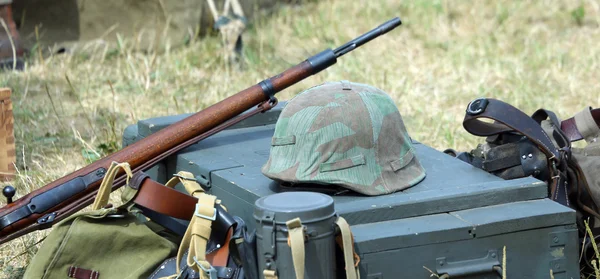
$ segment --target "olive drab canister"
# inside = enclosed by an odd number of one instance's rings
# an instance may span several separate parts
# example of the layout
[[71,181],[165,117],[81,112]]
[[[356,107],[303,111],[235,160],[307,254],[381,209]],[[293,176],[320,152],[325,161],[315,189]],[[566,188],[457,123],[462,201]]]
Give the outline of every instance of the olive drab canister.
[[414,152],[413,144],[397,107],[388,94],[379,89],[369,85],[345,81],[339,82],[328,82],[311,88],[300,93],[290,100],[279,116],[271,142],[270,157],[261,170],[264,175],[275,180],[288,183],[308,183],[320,185],[335,184],[362,194],[373,196],[389,194],[415,185],[424,179],[425,172]]
[[[298,272],[304,274],[303,278],[310,279],[331,279],[336,278],[335,255],[335,225],[336,217],[333,200],[330,196],[318,193],[308,192],[284,192],[260,198],[255,202],[254,213],[256,224],[257,250],[258,268],[261,278],[270,278],[262,275],[270,273],[275,274],[279,279],[295,278]],[[304,246],[304,257],[294,259],[293,250],[301,250],[294,246],[294,233],[299,231],[304,239],[300,239]],[[304,267],[299,265],[298,261],[303,262]]]

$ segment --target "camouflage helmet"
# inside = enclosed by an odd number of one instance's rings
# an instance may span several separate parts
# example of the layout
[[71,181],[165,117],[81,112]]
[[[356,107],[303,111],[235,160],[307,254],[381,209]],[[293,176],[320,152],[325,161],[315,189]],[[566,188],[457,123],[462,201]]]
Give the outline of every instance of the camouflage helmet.
[[262,168],[262,173],[270,178],[281,182],[323,184],[336,184],[365,195],[382,195],[405,189],[418,183],[424,179],[425,172],[414,152],[411,140],[406,130],[400,114],[392,99],[384,92],[372,86],[345,81],[340,82],[328,82],[305,90],[289,101],[279,116],[271,143],[270,156],[267,162]]

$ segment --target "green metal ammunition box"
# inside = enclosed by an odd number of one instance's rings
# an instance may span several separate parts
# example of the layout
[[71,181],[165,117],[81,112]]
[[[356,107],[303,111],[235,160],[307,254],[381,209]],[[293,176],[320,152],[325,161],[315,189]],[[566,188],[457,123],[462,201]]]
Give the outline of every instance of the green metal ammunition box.
[[[432,273],[449,278],[500,278],[504,269],[508,278],[550,278],[551,271],[556,279],[579,278],[578,252],[579,248],[575,211],[547,199],[547,187],[545,183],[533,178],[503,180],[425,145],[415,142],[416,154],[428,174],[422,182],[404,191],[382,196],[365,196],[353,193],[339,193],[333,196],[336,211],[350,223],[357,252],[361,256],[360,266],[361,278],[373,279],[390,278],[430,278]],[[230,212],[243,218],[252,230],[254,226],[253,217],[254,202],[259,198],[283,191],[279,185],[262,174],[260,169],[267,160],[275,122],[284,103],[270,111],[250,118],[170,157],[148,171],[153,178],[163,182],[174,173],[184,170],[197,174],[197,180],[222,200]],[[144,120],[125,129],[123,139],[125,146],[189,115],[178,115]]]

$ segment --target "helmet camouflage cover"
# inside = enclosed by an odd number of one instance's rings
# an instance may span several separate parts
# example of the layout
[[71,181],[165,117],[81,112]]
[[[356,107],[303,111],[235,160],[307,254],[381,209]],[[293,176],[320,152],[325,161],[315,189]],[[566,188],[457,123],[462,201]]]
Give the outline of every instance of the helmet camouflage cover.
[[328,82],[305,90],[289,101],[279,116],[272,139],[269,159],[262,169],[262,173],[273,180],[294,183],[336,184],[365,195],[382,195],[405,189],[418,183],[424,179],[425,172],[414,153],[411,140],[406,130],[400,114],[392,99],[384,91],[368,85],[343,81],[341,82]]

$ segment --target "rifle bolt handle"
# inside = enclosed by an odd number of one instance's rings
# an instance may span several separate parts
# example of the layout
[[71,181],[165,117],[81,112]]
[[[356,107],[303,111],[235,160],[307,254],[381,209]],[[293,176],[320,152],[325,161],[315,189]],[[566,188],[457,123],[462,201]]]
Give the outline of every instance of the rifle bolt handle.
[[2,193],[7,200],[7,204],[9,204],[13,202],[12,197],[16,194],[16,190],[13,186],[9,185],[8,185],[3,188]]

